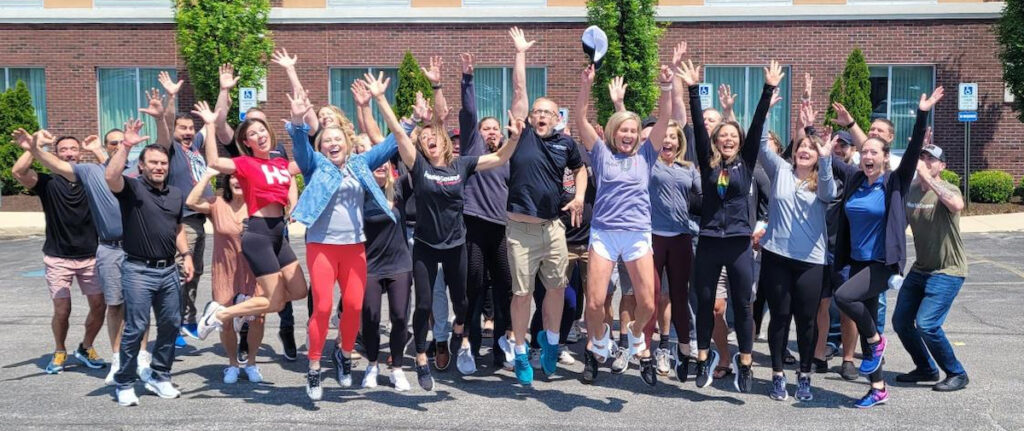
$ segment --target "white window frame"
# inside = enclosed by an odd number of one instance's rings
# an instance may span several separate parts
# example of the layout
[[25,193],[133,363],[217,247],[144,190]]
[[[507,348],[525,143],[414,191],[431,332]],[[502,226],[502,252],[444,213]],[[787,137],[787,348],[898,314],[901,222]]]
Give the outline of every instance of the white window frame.
[[0,8],[44,8],[44,0],[5,0],[0,4]]
[[791,0],[705,0],[704,6],[789,6],[793,4]]
[[174,6],[173,0],[93,0],[93,8],[165,8],[163,7],[170,8]]
[[462,0],[462,6],[468,8],[487,7],[491,8],[498,7],[547,7],[547,0]]

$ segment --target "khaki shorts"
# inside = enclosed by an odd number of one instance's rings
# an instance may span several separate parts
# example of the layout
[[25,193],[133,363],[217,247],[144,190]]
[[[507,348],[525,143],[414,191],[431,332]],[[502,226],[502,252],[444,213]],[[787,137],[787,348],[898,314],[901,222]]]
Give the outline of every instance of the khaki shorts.
[[70,291],[73,280],[77,278],[80,289],[83,295],[102,295],[103,291],[100,280],[95,271],[96,258],[76,259],[68,259],[49,256],[44,256],[43,260],[45,267],[45,278],[52,299],[63,298],[71,298]]
[[569,260],[564,225],[558,219],[537,224],[525,223],[509,220],[507,224],[507,250],[512,282],[512,294],[521,296],[531,295],[534,288],[535,275],[539,275],[546,289],[557,289],[564,288],[567,282],[566,272]]

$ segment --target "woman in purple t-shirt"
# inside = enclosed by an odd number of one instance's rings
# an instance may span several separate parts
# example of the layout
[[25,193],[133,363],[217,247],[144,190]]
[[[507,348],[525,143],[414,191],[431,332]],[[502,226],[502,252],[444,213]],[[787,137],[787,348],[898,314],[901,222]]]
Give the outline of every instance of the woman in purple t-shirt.
[[[620,258],[624,261],[635,291],[636,301],[635,320],[627,325],[630,355],[637,355],[640,359],[642,380],[649,385],[656,385],[656,373],[653,359],[644,339],[643,329],[652,317],[655,309],[654,272],[651,230],[651,207],[648,186],[652,168],[656,162],[667,130],[669,116],[665,115],[657,122],[647,141],[639,142],[640,118],[635,112],[623,111],[612,115],[605,128],[606,141],[601,140],[596,130],[587,120],[587,111],[595,70],[592,64],[583,71],[577,101],[576,125],[581,141],[591,157],[597,190],[591,225],[586,300],[586,320],[590,337],[585,355],[584,383],[592,382],[596,377],[599,363],[610,357],[610,328],[605,323],[604,304],[613,267]],[[659,108],[670,111],[673,73],[663,65],[659,77],[662,91]]]

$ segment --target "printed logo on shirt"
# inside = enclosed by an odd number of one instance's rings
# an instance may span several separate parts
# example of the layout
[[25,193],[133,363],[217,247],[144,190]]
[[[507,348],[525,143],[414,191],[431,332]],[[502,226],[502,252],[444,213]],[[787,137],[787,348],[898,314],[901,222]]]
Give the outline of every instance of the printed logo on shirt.
[[918,210],[931,210],[935,208],[935,204],[930,204],[910,202],[907,202],[907,207],[911,209]]
[[283,170],[277,167],[266,165],[261,165],[261,169],[265,175],[266,181],[268,185],[276,184],[290,184],[291,177],[288,174],[287,170]]
[[568,149],[566,146],[559,144],[553,144],[552,143],[551,148],[561,151],[564,151]]
[[568,194],[574,194],[576,189],[575,180],[575,176],[572,170],[565,168],[563,175],[563,191]]
[[443,176],[430,173],[424,173],[424,178],[428,180],[434,181],[437,185],[442,186],[449,186],[461,183],[461,176],[458,174],[450,176]]

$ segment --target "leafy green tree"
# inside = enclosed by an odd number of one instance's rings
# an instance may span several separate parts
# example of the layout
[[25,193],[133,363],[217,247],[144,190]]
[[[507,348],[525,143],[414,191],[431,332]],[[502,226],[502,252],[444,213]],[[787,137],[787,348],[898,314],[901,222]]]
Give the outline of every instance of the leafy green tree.
[[842,76],[838,77],[834,83],[829,96],[829,106],[826,112],[825,124],[837,129],[842,127],[835,122],[836,114],[831,106],[831,102],[840,102],[845,106],[859,126],[864,130],[869,129],[872,111],[870,73],[865,57],[859,48],[855,48],[848,57]]
[[615,112],[606,87],[613,77],[621,75],[629,86],[624,99],[624,105],[644,118],[655,110],[659,94],[657,75],[660,67],[658,49],[658,42],[664,30],[655,20],[656,0],[591,0],[587,2],[588,12],[588,24],[600,27],[608,36],[608,51],[602,61],[602,66],[596,73],[593,94],[597,102],[598,119],[602,124]]
[[395,113],[400,117],[408,117],[412,115],[412,108],[415,104],[417,92],[422,92],[425,98],[429,100],[433,98],[433,91],[432,84],[423,72],[417,61],[410,51],[406,51],[398,71],[398,81],[395,96]]
[[[273,50],[272,33],[266,28],[271,8],[269,0],[175,0],[175,19],[177,26],[177,43],[180,53],[186,64],[189,78],[197,100],[214,101],[219,93],[219,65],[230,62],[240,79],[230,96],[236,98],[239,87],[259,87],[266,74],[266,63]],[[227,119],[233,123],[238,119],[238,104],[234,103]]]
[[1000,57],[1003,64],[1003,79],[1010,91],[1014,96],[1015,101],[1013,105],[1018,114],[1017,119],[1024,122],[1024,0],[1006,0],[1002,15],[996,26],[996,31],[1001,48]]
[[[33,133],[39,129],[39,125],[32,102],[31,95],[27,86],[23,81],[18,80],[15,86],[0,94],[0,179],[3,195],[26,193],[26,189],[14,179],[11,169],[16,161],[24,151],[14,143],[11,135],[13,131],[22,128],[29,132]],[[32,167],[39,172],[45,171],[39,163],[35,162]]]

